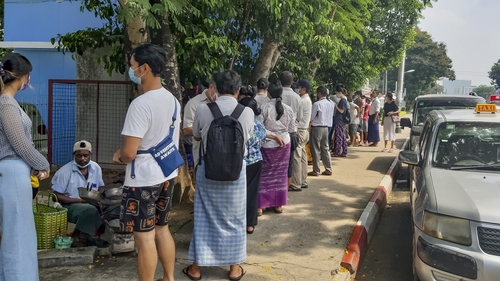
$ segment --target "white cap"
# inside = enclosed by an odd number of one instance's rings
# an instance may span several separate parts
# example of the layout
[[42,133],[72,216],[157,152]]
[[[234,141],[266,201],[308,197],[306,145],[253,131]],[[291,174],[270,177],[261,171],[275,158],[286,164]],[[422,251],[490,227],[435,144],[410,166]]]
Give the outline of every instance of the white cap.
[[90,152],[92,152],[92,148],[91,144],[88,141],[82,140],[80,141],[79,141],[74,144],[73,153],[79,150],[86,150]]

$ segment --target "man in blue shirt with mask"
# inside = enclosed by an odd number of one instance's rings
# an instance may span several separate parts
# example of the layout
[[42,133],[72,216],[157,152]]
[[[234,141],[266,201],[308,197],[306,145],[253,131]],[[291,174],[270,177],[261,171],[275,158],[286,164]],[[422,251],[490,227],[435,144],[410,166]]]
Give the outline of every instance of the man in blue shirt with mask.
[[73,161],[69,162],[56,172],[52,180],[52,188],[57,195],[59,201],[64,207],[68,209],[68,222],[76,224],[74,236],[80,239],[80,241],[88,245],[92,245],[99,230],[103,223],[101,216],[96,206],[87,203],[79,197],[78,188],[90,186],[93,190],[97,190],[104,185],[101,168],[96,162],[91,161],[92,147],[89,142],[83,140],[75,143],[73,150]]

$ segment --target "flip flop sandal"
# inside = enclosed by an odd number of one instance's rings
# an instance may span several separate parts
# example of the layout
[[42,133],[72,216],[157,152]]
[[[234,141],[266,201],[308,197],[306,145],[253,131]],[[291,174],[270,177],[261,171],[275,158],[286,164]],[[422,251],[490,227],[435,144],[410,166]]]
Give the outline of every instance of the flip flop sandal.
[[387,152],[392,153],[394,152],[394,149],[391,149]]
[[231,278],[230,275],[230,273],[228,273],[228,277],[230,281],[238,281],[242,279],[242,278],[246,273],[246,272],[241,265],[237,265],[240,267],[241,271],[241,275],[235,278]]
[[388,152],[388,150],[384,148],[381,152]]
[[189,274],[189,271],[192,266],[193,265],[190,265],[188,266],[181,271],[191,280],[197,281],[202,279],[201,273],[199,277],[195,277]]

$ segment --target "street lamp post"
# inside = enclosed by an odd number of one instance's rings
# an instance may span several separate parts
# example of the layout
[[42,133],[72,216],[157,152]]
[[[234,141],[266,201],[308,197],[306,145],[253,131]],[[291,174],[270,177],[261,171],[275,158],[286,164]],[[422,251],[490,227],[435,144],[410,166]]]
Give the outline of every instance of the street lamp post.
[[[399,68],[398,74],[398,78],[396,96],[396,101],[397,105],[401,108],[403,98],[402,98],[404,86],[404,74],[413,72],[416,70],[412,69],[407,71],[403,70],[405,69],[405,65],[406,51],[403,55],[403,57],[402,62]],[[396,133],[401,133],[401,127],[399,121],[396,125]]]

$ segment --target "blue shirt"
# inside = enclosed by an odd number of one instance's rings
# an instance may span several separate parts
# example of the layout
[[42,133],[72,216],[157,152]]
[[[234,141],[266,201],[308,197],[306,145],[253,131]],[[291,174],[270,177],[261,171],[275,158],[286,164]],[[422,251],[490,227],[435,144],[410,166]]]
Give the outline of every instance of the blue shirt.
[[253,133],[247,142],[248,153],[245,159],[247,166],[263,160],[262,155],[260,151],[261,146],[261,142],[266,139],[266,130],[261,122],[254,118],[254,124]]
[[78,191],[78,187],[86,187],[89,182],[93,189],[97,191],[99,187],[104,186],[104,184],[102,177],[102,171],[99,165],[95,161],[90,161],[90,165],[88,167],[88,179],[85,178],[76,165],[73,160],[65,165],[57,171],[52,179],[52,189],[57,192],[71,198],[80,199]]

